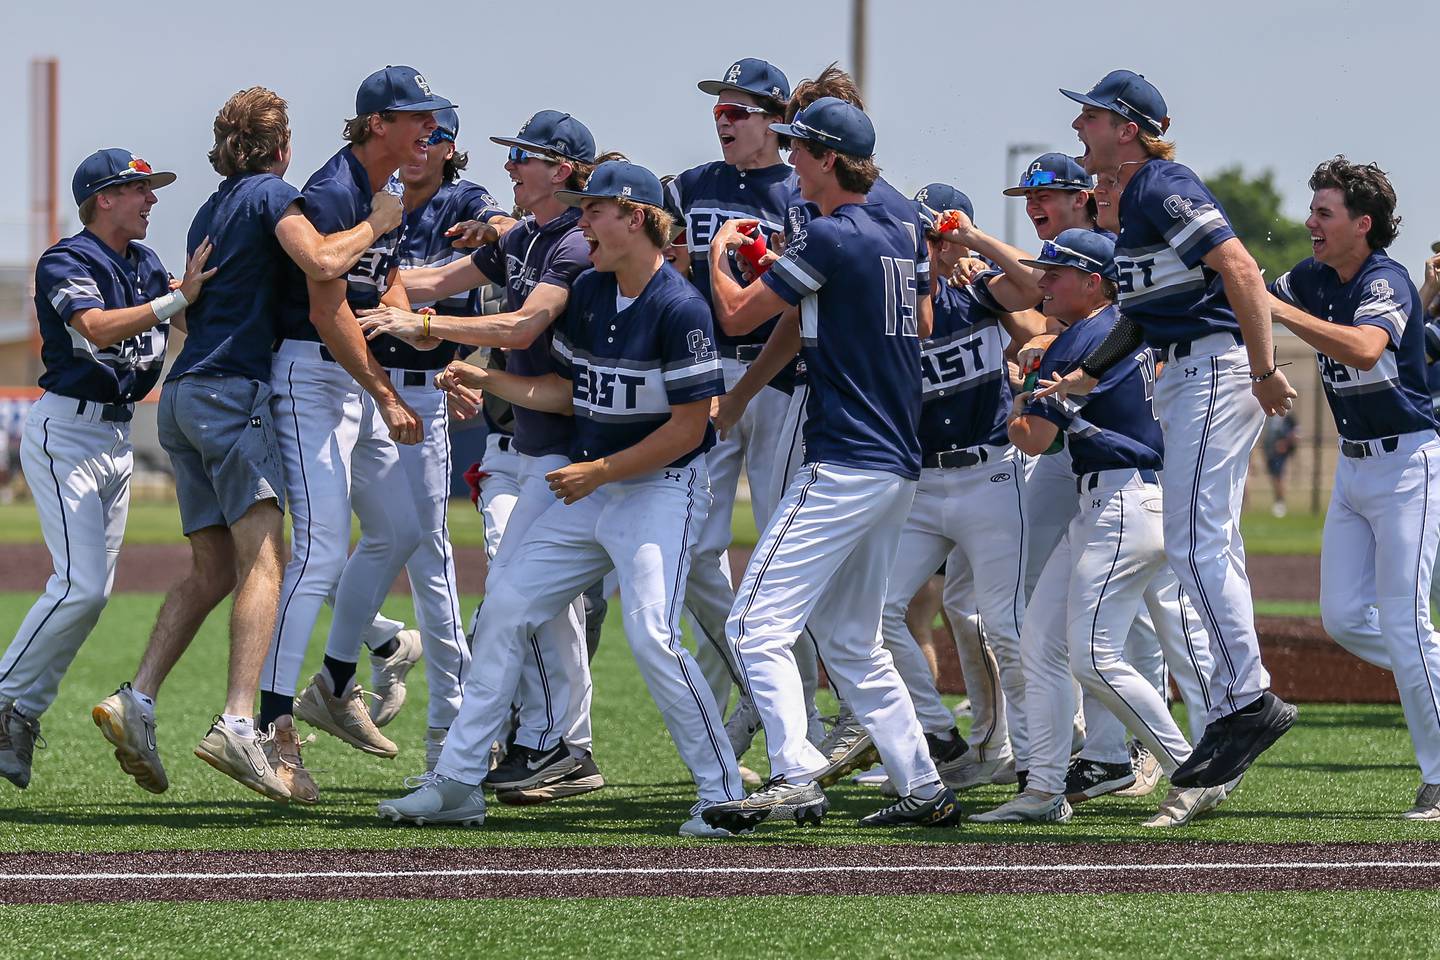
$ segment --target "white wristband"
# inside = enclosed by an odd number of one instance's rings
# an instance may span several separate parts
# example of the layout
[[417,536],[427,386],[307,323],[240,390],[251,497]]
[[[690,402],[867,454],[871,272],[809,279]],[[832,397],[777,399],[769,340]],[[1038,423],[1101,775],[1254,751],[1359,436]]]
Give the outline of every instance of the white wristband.
[[175,315],[182,311],[188,306],[188,301],[178,288],[171,292],[150,302],[151,308],[158,320],[167,321]]

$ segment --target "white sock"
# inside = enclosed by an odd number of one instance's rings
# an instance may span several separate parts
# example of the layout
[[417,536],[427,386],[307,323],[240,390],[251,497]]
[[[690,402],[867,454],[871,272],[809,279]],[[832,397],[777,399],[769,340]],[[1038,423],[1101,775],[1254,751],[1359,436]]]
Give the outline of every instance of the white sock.
[[222,715],[222,720],[228,729],[238,736],[253,738],[256,732],[253,718],[231,715]]
[[927,784],[917,787],[912,790],[911,796],[918,800],[925,801],[932,799],[939,795],[943,789],[943,783],[936,782],[931,784]]

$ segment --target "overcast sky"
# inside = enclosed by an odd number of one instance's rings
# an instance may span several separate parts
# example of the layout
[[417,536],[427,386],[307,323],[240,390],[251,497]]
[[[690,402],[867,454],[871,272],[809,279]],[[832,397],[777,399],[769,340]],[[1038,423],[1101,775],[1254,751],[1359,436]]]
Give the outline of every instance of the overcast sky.
[[[0,199],[0,262],[25,257],[28,60],[57,55],[61,62],[61,173],[64,214],[76,229],[68,183],[78,161],[98,147],[124,146],[181,178],[160,193],[148,240],[178,275],[188,221],[219,180],[206,163],[215,111],[232,92],[260,83],[288,98],[296,151],[288,179],[298,186],[336,150],[360,79],[387,63],[418,67],[436,92],[460,104],[461,147],[471,150],[470,177],[510,201],[502,150],[484,137],[511,134],[539,108],[564,109],[588,123],[602,149],[619,149],[661,175],[718,157],[708,99],[694,87],[742,56],[760,56],[778,64],[794,83],[849,52],[849,5],[844,0],[707,4],[689,2],[385,3],[199,4],[160,0],[141,5],[7,0],[0,40],[0,86],[12,91],[13,154],[23,167]],[[1303,218],[1310,169],[1335,153],[1378,162],[1392,174],[1405,223],[1393,252],[1415,275],[1440,227],[1434,70],[1440,15],[1429,3],[1219,0],[1198,4],[871,1],[867,105],[878,130],[877,158],[888,180],[907,193],[932,180],[950,181],[973,197],[979,224],[999,234],[1004,214],[1006,143],[1033,143],[1077,153],[1070,122],[1077,108],[1055,88],[1086,89],[1112,67],[1145,73],[1167,97],[1180,159],[1204,175],[1228,164],[1275,169],[1290,215]]]

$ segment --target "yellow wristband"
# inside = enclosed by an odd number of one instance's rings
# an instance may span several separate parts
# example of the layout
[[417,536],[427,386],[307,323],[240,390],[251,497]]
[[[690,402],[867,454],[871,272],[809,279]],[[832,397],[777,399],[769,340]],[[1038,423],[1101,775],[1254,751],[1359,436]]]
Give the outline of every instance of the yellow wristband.
[[424,317],[422,329],[424,336],[429,337],[430,335],[430,317],[427,313]]

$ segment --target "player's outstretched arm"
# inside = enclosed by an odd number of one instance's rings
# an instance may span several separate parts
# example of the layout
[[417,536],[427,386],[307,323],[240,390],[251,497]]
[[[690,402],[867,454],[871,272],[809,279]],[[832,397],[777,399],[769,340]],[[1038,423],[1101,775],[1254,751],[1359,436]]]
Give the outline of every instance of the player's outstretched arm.
[[1238,238],[1230,237],[1203,256],[1204,263],[1222,277],[1227,298],[1236,315],[1250,364],[1252,380],[1252,392],[1267,414],[1274,415],[1287,411],[1297,394],[1276,366],[1272,335],[1270,297],[1257,264]]
[[593,461],[577,462],[547,474],[546,479],[558,498],[569,504],[583,498],[603,484],[622,480],[659,470],[698,447],[704,438],[711,400],[705,398],[687,403],[672,405],[670,418],[640,442],[613,455]]
[[321,235],[302,213],[299,203],[292,204],[281,217],[275,228],[276,239],[309,280],[324,281],[342,277],[354,266],[364,252],[380,237],[398,227],[404,215],[402,200],[394,195],[383,191],[373,197],[370,217],[348,230],[328,235]]
[[1325,321],[1271,294],[1271,311],[1274,319],[1284,325],[1302,340],[1319,352],[1342,364],[1361,370],[1369,370],[1378,362],[1390,341],[1390,336],[1386,329],[1373,325],[1349,326]]
[[1020,261],[1029,256],[1025,252],[979,230],[962,211],[946,211],[945,215],[953,223],[958,221],[955,228],[945,234],[945,239],[957,242],[992,261],[1002,271],[1002,275],[988,280],[988,289],[998,302],[1009,311],[1022,311],[1036,306],[1042,298],[1037,284],[1042,271],[1024,265]]
[[179,318],[179,326],[183,329],[183,312],[185,307],[199,298],[205,282],[216,273],[216,268],[204,269],[214,247],[207,237],[189,258],[183,280],[167,294],[147,303],[133,307],[114,309],[90,308],[76,312],[70,319],[71,326],[98,348],[104,349],[154,327],[158,323]]
[[487,392],[516,405],[539,411],[567,415],[573,414],[573,387],[572,382],[553,373],[537,376],[522,376],[486,367],[480,367],[463,360],[454,360],[435,378],[435,385],[466,406],[474,405],[480,394]]
[[749,404],[762,388],[772,381],[799,352],[801,344],[798,308],[788,308],[781,316],[759,355],[749,366],[746,372],[730,391],[718,398],[718,408],[713,418],[717,429],[724,435],[740,420]]
[[474,262],[473,257],[465,256],[436,267],[415,268],[404,271],[406,285],[415,300],[432,302],[442,300],[487,284],[491,281]]
[[[361,311],[361,324],[369,340],[386,333],[414,342],[428,329],[429,336],[464,344],[490,348],[526,349],[565,312],[570,290],[557,284],[541,283],[536,285],[519,309],[514,312],[472,317],[434,316],[427,317],[392,307]],[[410,290],[410,275],[419,271],[404,271],[405,286]]]

